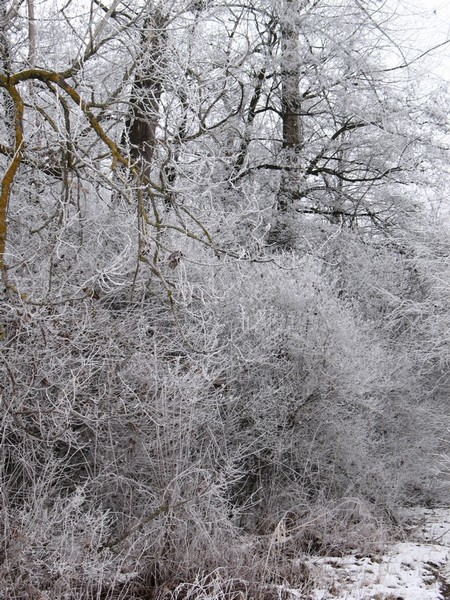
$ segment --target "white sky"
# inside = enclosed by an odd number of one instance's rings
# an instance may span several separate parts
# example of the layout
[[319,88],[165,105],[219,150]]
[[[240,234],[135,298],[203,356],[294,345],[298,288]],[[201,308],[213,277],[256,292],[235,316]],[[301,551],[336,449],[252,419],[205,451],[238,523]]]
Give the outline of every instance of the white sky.
[[[450,39],[450,2],[441,0],[398,0],[402,10],[405,14],[409,15],[406,20],[403,35],[406,44],[413,48],[425,50]],[[435,76],[450,83],[450,43],[437,49],[427,56],[427,65],[433,72]]]

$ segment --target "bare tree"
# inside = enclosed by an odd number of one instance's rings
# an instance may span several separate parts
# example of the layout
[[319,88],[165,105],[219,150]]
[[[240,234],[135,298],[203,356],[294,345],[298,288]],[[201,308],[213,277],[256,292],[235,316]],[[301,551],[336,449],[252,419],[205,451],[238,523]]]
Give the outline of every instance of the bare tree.
[[0,567],[0,593],[5,597],[138,597],[170,591],[184,596],[190,581],[211,595],[266,594],[274,581],[298,586],[296,557],[312,551],[346,553],[378,539],[377,522],[393,519],[400,504],[449,497],[431,478],[430,464],[448,423],[447,318],[448,235],[421,206],[421,185],[439,201],[445,197],[448,126],[444,95],[420,102],[402,79],[408,68],[386,64],[393,24],[389,3],[311,0],[122,1],[57,4],[29,1],[0,3],[0,264],[3,280],[0,308],[0,512],[4,558]]

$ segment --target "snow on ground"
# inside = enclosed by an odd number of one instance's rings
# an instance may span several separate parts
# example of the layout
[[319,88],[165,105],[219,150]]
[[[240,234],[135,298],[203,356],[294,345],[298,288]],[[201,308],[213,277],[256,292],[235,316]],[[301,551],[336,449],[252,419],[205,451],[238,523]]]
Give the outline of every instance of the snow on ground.
[[312,600],[441,600],[450,599],[450,509],[423,509],[409,515],[415,524],[409,536],[410,541],[390,544],[383,554],[366,556],[323,557],[310,559],[308,563],[311,579],[320,583],[320,587],[315,589],[311,597]]

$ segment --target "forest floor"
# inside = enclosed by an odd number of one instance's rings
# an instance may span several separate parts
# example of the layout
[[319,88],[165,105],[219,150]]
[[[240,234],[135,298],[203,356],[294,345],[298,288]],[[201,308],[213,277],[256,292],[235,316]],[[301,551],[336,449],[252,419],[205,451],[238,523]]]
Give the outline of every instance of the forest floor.
[[311,580],[317,582],[310,596],[311,600],[441,600],[450,599],[450,509],[423,509],[412,512],[408,517],[412,522],[404,541],[388,544],[383,552],[367,556],[357,555],[338,557],[323,557],[309,559],[308,566]]

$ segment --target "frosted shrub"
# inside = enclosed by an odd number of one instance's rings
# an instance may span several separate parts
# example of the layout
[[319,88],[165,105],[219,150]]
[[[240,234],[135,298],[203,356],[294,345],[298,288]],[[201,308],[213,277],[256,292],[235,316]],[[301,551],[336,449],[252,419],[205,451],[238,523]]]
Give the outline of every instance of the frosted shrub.
[[98,549],[109,536],[109,518],[107,513],[85,506],[86,501],[82,489],[77,490],[67,498],[51,497],[51,490],[41,484],[41,490],[34,488],[35,497],[29,498],[22,508],[12,511],[4,522],[4,529],[8,534],[2,572],[0,589],[6,597],[16,597],[15,594],[47,591],[50,598],[71,598],[82,585],[86,591],[101,587],[103,581],[111,581],[116,571],[113,557],[104,553],[99,554]]
[[[421,501],[430,479],[427,457],[440,430],[439,415],[427,413],[430,404],[417,402],[420,384],[404,346],[393,342],[389,319],[382,325],[359,307],[364,297],[362,288],[357,299],[344,293],[319,256],[284,255],[254,263],[216,256],[188,241],[178,247],[169,235],[158,275],[142,269],[134,279],[97,288],[97,293],[76,302],[33,304],[10,298],[1,305],[2,448],[3,537],[7,548],[4,588],[19,595],[30,589],[44,590],[51,599],[113,590],[118,597],[165,585],[172,591],[180,584],[219,567],[230,573],[264,582],[283,581],[287,558],[300,552],[345,552],[379,540],[379,522],[394,515],[397,505]],[[181,250],[183,256],[174,269],[169,264],[170,251]]]
[[7,585],[18,594],[29,586],[39,589],[58,590],[55,596],[90,585],[107,588],[120,580],[125,586],[128,573],[157,569],[160,577],[187,577],[198,564],[198,555],[213,566],[225,562],[224,553],[234,553],[232,541],[236,536],[235,527],[228,520],[228,489],[239,477],[234,447],[229,449],[220,415],[226,401],[210,381],[207,364],[202,367],[203,355],[191,355],[164,299],[136,305],[106,296],[101,302],[94,299],[77,304],[51,308],[5,305],[2,320],[7,333],[2,348],[3,411],[2,416],[2,478],[4,541],[10,549],[4,566],[10,574]]
[[[413,470],[419,455],[411,452],[418,425],[423,416],[423,408],[413,409],[414,390],[411,386],[412,373],[409,364],[383,336],[377,324],[360,317],[352,300],[337,296],[334,281],[323,277],[321,261],[309,257],[302,260],[283,256],[283,268],[270,264],[235,265],[221,278],[211,278],[217,302],[204,302],[201,311],[203,318],[216,324],[218,354],[222,361],[223,395],[229,398],[224,415],[228,438],[242,451],[242,479],[233,488],[234,510],[245,515],[240,522],[253,529],[272,525],[284,511],[302,510],[319,497],[332,498],[356,494],[370,502],[376,510],[391,514],[394,506],[407,491],[411,475],[419,486],[426,481]],[[404,477],[397,474],[400,464],[406,469]],[[195,303],[191,298],[188,304],[191,312]],[[406,396],[400,401],[400,394],[409,389]]]

